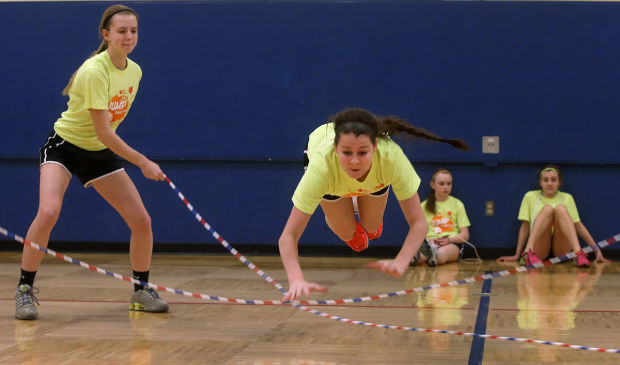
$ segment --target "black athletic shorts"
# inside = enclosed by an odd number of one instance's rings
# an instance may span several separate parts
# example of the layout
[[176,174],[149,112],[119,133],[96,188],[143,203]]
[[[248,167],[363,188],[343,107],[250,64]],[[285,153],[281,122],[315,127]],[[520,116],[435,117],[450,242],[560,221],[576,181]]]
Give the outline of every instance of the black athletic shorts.
[[100,151],[88,151],[74,145],[66,141],[53,131],[48,137],[47,141],[44,146],[40,149],[40,165],[51,163],[59,164],[66,169],[69,174],[75,174],[79,179],[85,188],[89,187],[93,181],[120,171],[124,169],[121,162],[113,152],[107,148]]

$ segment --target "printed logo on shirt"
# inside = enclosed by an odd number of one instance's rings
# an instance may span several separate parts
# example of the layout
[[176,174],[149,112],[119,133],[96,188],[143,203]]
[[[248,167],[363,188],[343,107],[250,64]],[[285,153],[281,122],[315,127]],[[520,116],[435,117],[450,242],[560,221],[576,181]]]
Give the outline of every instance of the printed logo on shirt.
[[124,118],[128,112],[129,106],[129,100],[127,96],[122,94],[126,94],[126,91],[121,90],[120,95],[116,95],[110,100],[109,107],[109,111],[112,115],[111,124]]
[[437,215],[431,219],[431,226],[433,227],[433,231],[437,234],[440,234],[446,232],[453,232],[455,225],[452,219],[452,212],[448,210],[447,214],[447,218],[443,216],[442,212],[437,212]]
[[377,186],[375,186],[374,191],[372,191],[368,189],[363,189],[361,188],[357,189],[357,192],[353,192],[343,195],[343,197],[351,197],[362,196],[367,195],[379,190],[384,187],[385,187],[385,184],[381,184]]
[[361,196],[370,194],[370,190],[366,189],[360,189],[362,188],[358,189],[357,188],[357,192],[353,192],[343,195],[345,197],[350,197]]

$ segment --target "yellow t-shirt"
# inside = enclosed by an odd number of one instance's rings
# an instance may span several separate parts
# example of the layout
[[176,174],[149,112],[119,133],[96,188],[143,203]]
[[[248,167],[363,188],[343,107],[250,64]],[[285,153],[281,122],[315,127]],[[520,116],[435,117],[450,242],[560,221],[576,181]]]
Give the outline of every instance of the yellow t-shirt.
[[437,238],[447,236],[451,237],[457,235],[461,227],[467,227],[471,225],[466,213],[464,205],[460,200],[450,195],[446,201],[440,202],[436,202],[436,215],[426,210],[427,199],[422,202],[422,208],[429,228],[427,238]]
[[133,102],[138,89],[142,74],[141,68],[134,62],[127,58],[127,68],[121,71],[114,66],[106,50],[90,58],[83,63],[78,70],[69,91],[68,108],[54,124],[54,130],[65,140],[85,150],[94,151],[104,150],[106,146],[98,140],[89,109],[108,110],[112,115],[111,128],[115,131],[128,112]]
[[312,214],[325,194],[348,197],[367,195],[380,190],[390,185],[398,200],[405,200],[410,198],[416,193],[420,183],[420,179],[410,162],[398,145],[389,138],[377,138],[377,149],[373,157],[371,168],[366,179],[362,182],[348,176],[341,167],[334,148],[334,131],[333,122],[321,126],[311,133],[308,148],[309,165],[297,187],[292,198],[295,207],[308,214]]
[[580,221],[580,219],[575,202],[571,194],[558,191],[553,198],[548,198],[544,197],[541,190],[534,190],[526,193],[522,201],[518,216],[518,220],[523,221],[527,221],[532,224],[542,208],[546,205],[549,205],[554,208],[561,204],[565,206],[573,222],[576,223]]

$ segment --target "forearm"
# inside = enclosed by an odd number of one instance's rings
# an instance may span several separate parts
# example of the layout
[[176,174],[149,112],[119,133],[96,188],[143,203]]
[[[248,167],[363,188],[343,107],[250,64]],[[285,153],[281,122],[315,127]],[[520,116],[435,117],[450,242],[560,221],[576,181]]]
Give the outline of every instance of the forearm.
[[280,254],[289,282],[294,281],[300,280],[304,280],[303,274],[301,268],[299,261],[298,252],[298,248],[297,241],[293,237],[289,236],[281,235],[279,242],[279,248]]
[[518,236],[517,246],[515,255],[518,256],[522,254],[524,250],[528,236],[529,236],[529,223],[525,222],[521,225]]
[[413,222],[405,239],[402,247],[398,254],[394,260],[395,265],[396,264],[408,266],[411,260],[416,253],[419,249],[428,232],[428,228],[425,220],[418,220]]
[[137,151],[132,148],[126,143],[115,133],[110,129],[109,130],[97,131],[97,136],[100,141],[113,152],[124,159],[137,166],[140,167],[147,161],[146,157]]
[[469,233],[467,227],[465,227],[459,231],[459,233],[448,238],[449,243],[460,244],[461,244],[468,241],[469,239]]
[[587,245],[592,247],[593,248],[595,252],[600,250],[595,241],[585,226],[582,222],[578,222],[576,223],[575,224],[575,228],[578,235],[585,241]]

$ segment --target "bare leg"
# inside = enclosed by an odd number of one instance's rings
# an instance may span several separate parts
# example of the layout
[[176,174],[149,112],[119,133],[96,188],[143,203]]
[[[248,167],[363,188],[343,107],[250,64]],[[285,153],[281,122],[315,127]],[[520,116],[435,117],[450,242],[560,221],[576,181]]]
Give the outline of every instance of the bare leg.
[[322,200],[320,204],[325,216],[326,223],[333,232],[342,240],[346,242],[350,240],[354,237],[356,230],[356,221],[351,198],[342,198],[337,201],[332,201]]
[[[53,163],[47,163],[41,166],[40,171],[39,206],[36,216],[27,232],[26,239],[36,243],[43,247],[47,247],[50,234],[57,221],[62,206],[63,198],[71,178],[71,175],[60,165]],[[24,245],[22,257],[22,269],[29,271],[37,271],[43,257],[44,253]]]
[[545,205],[535,219],[531,229],[525,249],[525,251],[529,250],[533,250],[539,258],[544,259],[549,254],[551,246],[551,237],[552,227],[554,220],[555,211],[550,205]]
[[376,232],[379,228],[383,219],[388,197],[388,192],[381,196],[361,196],[357,198],[358,204],[358,210],[360,222],[367,232]]
[[112,205],[126,222],[131,231],[130,246],[130,256],[131,266],[133,270],[142,272],[149,270],[152,253],[153,243],[153,237],[151,227],[151,219],[143,204],[140,196],[135,186],[125,171],[120,171],[95,181],[92,184],[99,194],[111,205]]
[[438,251],[437,260],[437,264],[441,265],[449,262],[457,261],[459,257],[460,253],[460,248],[453,244],[448,244],[443,246],[439,247]]
[[552,245],[553,243],[553,253],[556,255],[562,255],[566,254],[572,250],[576,252],[581,250],[574,223],[573,222],[568,211],[564,205],[559,205],[555,208],[554,223],[555,230]]

